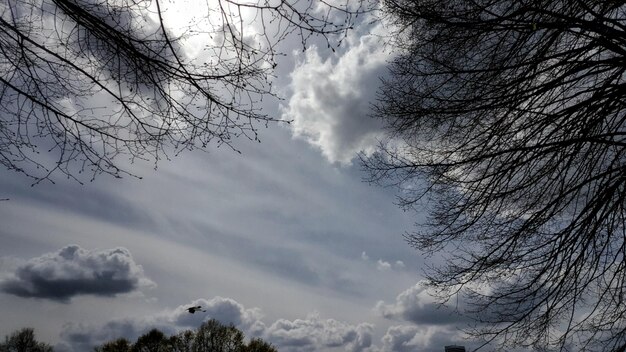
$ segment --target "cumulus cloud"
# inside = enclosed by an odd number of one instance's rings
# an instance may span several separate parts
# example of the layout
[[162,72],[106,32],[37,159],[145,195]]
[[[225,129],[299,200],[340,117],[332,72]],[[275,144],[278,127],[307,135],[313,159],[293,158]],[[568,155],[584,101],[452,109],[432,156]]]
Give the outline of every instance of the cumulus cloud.
[[[403,261],[399,260],[395,261],[394,265],[388,261],[382,259],[378,259],[375,263],[376,264],[376,268],[377,270],[382,272],[387,271],[392,269],[401,270],[405,268],[405,265]],[[364,251],[363,251],[361,255],[361,259],[365,262],[369,262],[370,258],[368,254]]]
[[146,277],[141,266],[135,263],[130,252],[125,248],[116,248],[98,251],[90,251],[75,245],[69,245],[56,252],[50,253],[31,259],[14,269],[0,284],[0,290],[6,293],[27,298],[44,298],[67,303],[73,296],[82,295],[113,296],[132,292],[144,287],[154,286],[153,282]]
[[[265,330],[265,326],[261,320],[262,316],[258,308],[247,309],[241,304],[230,298],[215,297],[211,299],[198,299],[170,310],[164,310],[153,315],[140,318],[126,318],[114,320],[102,325],[70,324],[66,325],[61,335],[66,350],[73,351],[84,351],[93,349],[93,346],[121,337],[134,340],[155,327],[167,334],[174,334],[183,330],[197,328],[201,323],[210,319],[215,319],[224,324],[232,324],[243,331],[250,337],[260,337]],[[198,312],[191,314],[186,310],[188,307],[201,305],[205,312]]]
[[384,27],[379,25],[370,29],[372,34],[355,33],[347,39],[348,46],[343,55],[336,59],[332,58],[322,59],[314,46],[309,48],[291,75],[292,81],[290,87],[293,92],[287,106],[283,108],[283,118],[294,121],[290,125],[294,135],[303,138],[311,144],[319,148],[329,161],[349,164],[358,152],[370,153],[374,151],[378,140],[382,138],[381,122],[368,116],[371,106],[375,99],[380,78],[386,71],[386,64],[390,56],[381,42],[380,35],[385,33]]
[[[145,317],[114,320],[102,325],[67,324],[61,335],[63,342],[56,346],[61,350],[70,352],[91,350],[95,346],[120,337],[134,340],[154,327],[170,335],[188,329],[195,329],[204,321],[215,319],[224,324],[232,324],[244,332],[248,338],[259,337],[275,345],[279,351],[287,352],[304,351],[338,351],[342,350],[356,352],[401,352],[405,351],[440,352],[445,345],[464,343],[464,334],[453,325],[399,325],[389,327],[379,343],[373,343],[374,325],[367,323],[353,324],[332,319],[325,319],[314,313],[302,319],[279,319],[270,324],[265,324],[259,308],[247,308],[233,299],[220,297],[209,299],[198,299],[186,304]],[[201,305],[206,312],[187,313],[186,307]]]
[[[154,318],[154,322],[167,324],[182,328],[194,328],[200,325],[204,321],[211,319],[215,319],[224,324],[232,324],[242,330],[249,336],[256,337],[260,336],[265,329],[265,326],[261,320],[262,316],[259,308],[246,308],[241,304],[232,299],[217,296],[209,300],[203,299],[194,300],[190,305],[179,306],[173,311]],[[207,312],[198,312],[194,314],[189,314],[186,309],[188,306],[201,306]]]
[[[321,319],[316,313],[303,319],[292,320],[280,319],[268,326],[262,321],[262,315],[259,308],[247,308],[233,299],[220,297],[209,299],[198,299],[170,310],[166,310],[147,317],[118,319],[102,325],[69,324],[65,326],[61,336],[64,342],[58,345],[68,351],[80,351],[91,350],[95,346],[116,338],[124,337],[132,341],[155,327],[167,334],[174,334],[183,330],[196,328],[209,319],[215,319],[224,324],[233,324],[248,337],[260,337],[274,344],[281,351],[316,351],[337,348],[352,351],[363,351],[371,345],[373,326],[365,323],[353,325],[332,319]],[[198,312],[191,314],[186,311],[187,307],[200,305],[207,312]]]
[[371,346],[372,341],[373,325],[365,323],[354,325],[332,319],[321,319],[317,314],[313,314],[303,319],[297,319],[292,321],[284,319],[276,320],[267,330],[265,334],[266,339],[276,345],[280,351],[318,351],[327,350],[331,348],[343,347],[347,350],[352,351],[362,351]]
[[380,315],[388,319],[408,321],[416,324],[437,325],[453,325],[467,323],[468,319],[450,307],[442,305],[436,302],[422,282],[418,282],[417,284],[402,292],[397,296],[395,302],[390,304],[386,304],[382,301],[377,302],[375,309]]
[[390,270],[391,268],[391,264],[388,262],[384,261],[381,259],[380,258],[377,262],[377,268],[379,271],[383,271]]
[[401,325],[390,327],[382,338],[382,345],[380,349],[381,352],[411,352],[415,351],[426,352],[443,352],[444,346],[456,343],[463,345],[463,343],[458,343],[465,340],[462,334],[459,330],[450,328],[434,327],[426,327]]

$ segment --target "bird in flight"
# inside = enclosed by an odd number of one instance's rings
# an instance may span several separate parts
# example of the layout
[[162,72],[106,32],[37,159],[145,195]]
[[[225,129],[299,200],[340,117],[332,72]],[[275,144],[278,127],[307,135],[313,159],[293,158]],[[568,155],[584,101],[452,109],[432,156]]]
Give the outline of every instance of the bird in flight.
[[202,310],[202,307],[200,306],[194,306],[186,309],[189,313],[193,314],[197,311],[206,312],[206,310]]

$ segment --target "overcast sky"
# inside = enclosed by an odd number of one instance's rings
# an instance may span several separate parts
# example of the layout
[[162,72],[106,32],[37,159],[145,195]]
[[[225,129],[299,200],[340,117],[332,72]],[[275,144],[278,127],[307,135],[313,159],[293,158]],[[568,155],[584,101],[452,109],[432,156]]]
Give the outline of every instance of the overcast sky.
[[[261,144],[243,139],[235,141],[241,155],[227,148],[188,152],[157,165],[136,163],[131,170],[143,179],[127,177],[118,180],[105,175],[83,185],[57,176],[54,184],[43,182],[31,188],[32,181],[14,172],[0,170],[0,198],[11,198],[0,203],[0,336],[30,325],[41,340],[54,344],[59,350],[84,351],[101,342],[122,336],[134,338],[154,327],[170,333],[197,326],[209,317],[237,325],[248,336],[266,339],[283,351],[443,351],[444,344],[467,344],[456,327],[465,320],[446,309],[439,309],[420,283],[426,260],[403,241],[403,232],[411,231],[420,214],[399,210],[394,204],[393,191],[366,184],[355,153],[370,153],[383,133],[379,122],[367,116],[380,79],[392,54],[379,40],[381,26],[357,27],[335,54],[311,45],[308,50],[296,49],[279,63],[276,80],[284,101],[267,100],[262,108],[271,115],[294,121],[289,125],[260,126]],[[192,315],[183,310],[190,305],[202,305],[208,311]]]

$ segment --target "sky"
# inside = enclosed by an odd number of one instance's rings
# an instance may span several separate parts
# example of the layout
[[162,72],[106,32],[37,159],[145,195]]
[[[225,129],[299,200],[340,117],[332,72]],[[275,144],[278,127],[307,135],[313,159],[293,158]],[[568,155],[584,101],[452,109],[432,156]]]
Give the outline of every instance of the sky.
[[[227,148],[189,151],[157,164],[136,162],[128,167],[142,179],[129,176],[118,179],[104,175],[84,184],[61,177],[32,186],[32,181],[15,172],[0,169],[0,198],[10,198],[0,204],[0,337],[26,326],[33,327],[39,339],[52,344],[58,351],[85,351],[102,342],[122,336],[132,339],[155,327],[169,333],[195,328],[209,318],[236,325],[249,337],[260,337],[284,351],[442,351],[445,344],[470,344],[458,329],[466,320],[445,307],[439,307],[423,285],[423,269],[441,258],[428,258],[411,248],[403,238],[424,215],[400,210],[395,204],[394,190],[367,184],[356,153],[371,153],[384,133],[380,122],[368,116],[381,78],[394,54],[380,39],[386,29],[374,23],[356,27],[335,53],[313,42],[304,52],[295,39],[282,44],[287,55],[280,60],[275,79],[277,92],[285,99],[263,101],[264,112],[293,122],[259,127],[260,143],[241,138],[233,142],[241,154]],[[201,304],[207,311],[190,315],[184,308]]]

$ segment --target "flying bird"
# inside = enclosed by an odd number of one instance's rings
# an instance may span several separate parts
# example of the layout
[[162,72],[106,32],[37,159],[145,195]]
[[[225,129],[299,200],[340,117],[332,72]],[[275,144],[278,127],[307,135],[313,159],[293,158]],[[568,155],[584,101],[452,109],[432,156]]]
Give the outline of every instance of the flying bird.
[[202,310],[202,307],[200,306],[193,306],[195,307],[190,307],[186,309],[189,313],[193,314],[197,311],[206,312],[206,310]]

